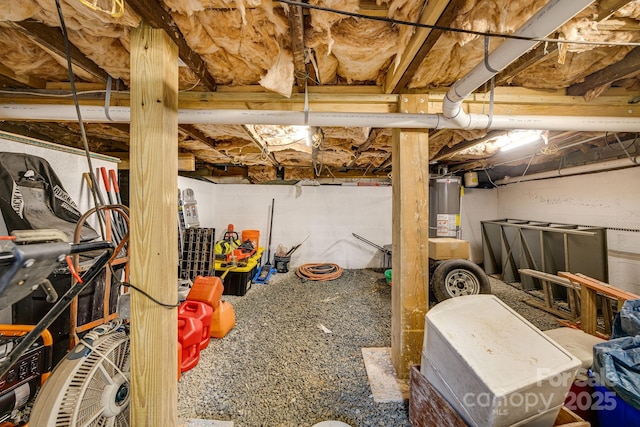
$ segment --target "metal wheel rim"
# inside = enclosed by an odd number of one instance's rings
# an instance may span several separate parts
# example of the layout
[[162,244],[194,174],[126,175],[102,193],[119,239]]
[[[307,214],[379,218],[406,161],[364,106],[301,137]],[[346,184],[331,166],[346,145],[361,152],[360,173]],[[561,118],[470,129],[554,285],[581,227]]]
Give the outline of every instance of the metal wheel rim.
[[480,285],[479,281],[475,275],[469,271],[464,269],[454,269],[448,273],[445,279],[445,287],[446,291],[450,296],[455,297],[467,295],[476,295],[480,293]]

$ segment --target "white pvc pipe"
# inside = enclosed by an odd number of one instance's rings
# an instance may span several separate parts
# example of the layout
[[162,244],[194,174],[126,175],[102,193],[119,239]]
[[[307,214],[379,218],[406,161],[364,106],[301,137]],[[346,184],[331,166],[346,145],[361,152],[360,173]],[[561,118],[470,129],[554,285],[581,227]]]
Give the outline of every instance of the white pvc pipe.
[[[178,111],[178,123],[183,124],[248,124],[325,126],[433,129],[437,128],[456,129],[460,128],[456,121],[448,119],[439,114],[312,112],[268,110],[208,110],[184,109]],[[493,116],[490,122],[488,115],[470,114],[470,129],[499,129],[503,130],[522,129],[535,129],[580,131],[640,132],[640,118],[625,117],[553,116]],[[61,121],[77,121],[75,106],[70,105],[22,104],[0,104],[0,120]],[[83,121],[89,122],[106,123],[113,122],[128,123],[130,119],[130,107],[109,107],[109,116],[112,120],[107,119],[104,108],[96,106],[80,106]]]
[[[516,59],[525,53],[539,42],[534,41],[513,39],[507,39],[488,56],[487,60],[479,64],[469,73],[454,84],[446,94],[443,103],[443,112],[444,116],[454,121],[461,128],[478,128],[472,122],[472,117],[461,109],[462,101],[473,92]],[[554,31],[589,5],[594,0],[551,0],[526,22],[514,35],[533,38],[544,38]]]
[[495,181],[495,185],[501,185],[512,184],[534,180],[569,176],[573,175],[617,169],[629,167],[634,167],[639,165],[633,163],[629,158],[622,158],[588,165],[581,165],[552,171],[536,173],[522,177],[511,177]]

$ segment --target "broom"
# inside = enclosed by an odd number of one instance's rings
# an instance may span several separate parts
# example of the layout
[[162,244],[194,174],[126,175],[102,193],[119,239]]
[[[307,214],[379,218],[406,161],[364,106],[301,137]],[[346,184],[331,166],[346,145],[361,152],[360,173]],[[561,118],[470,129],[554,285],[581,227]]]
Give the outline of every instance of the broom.
[[270,254],[272,233],[273,215],[274,211],[275,199],[272,199],[271,213],[269,229],[268,245],[267,250],[267,258],[266,263],[262,266],[260,271],[255,277],[254,281],[260,283],[266,283],[271,273],[272,266],[270,260]]

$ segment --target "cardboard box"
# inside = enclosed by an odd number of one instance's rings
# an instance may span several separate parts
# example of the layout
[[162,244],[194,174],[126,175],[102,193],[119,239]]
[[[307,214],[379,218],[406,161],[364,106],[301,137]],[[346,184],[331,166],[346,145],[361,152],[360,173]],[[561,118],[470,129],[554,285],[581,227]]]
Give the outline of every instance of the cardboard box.
[[452,238],[443,237],[441,238],[429,238],[429,258],[438,260],[459,259],[469,259],[470,250],[468,241]]

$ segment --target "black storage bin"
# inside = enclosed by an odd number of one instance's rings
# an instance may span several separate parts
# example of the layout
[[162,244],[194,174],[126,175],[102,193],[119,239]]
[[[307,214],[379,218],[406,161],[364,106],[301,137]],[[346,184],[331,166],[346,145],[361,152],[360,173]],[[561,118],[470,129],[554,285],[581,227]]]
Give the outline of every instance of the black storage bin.
[[[251,281],[256,271],[256,267],[249,269],[239,269],[228,272],[223,280],[224,290],[222,295],[229,295],[244,296],[251,286]],[[216,270],[215,275],[219,277],[224,274],[225,270]]]
[[[106,270],[102,270],[96,277],[78,296],[77,326],[84,325],[103,317],[105,284]],[[19,324],[35,325],[48,313],[56,303],[47,303],[45,293],[39,288],[26,297],[12,305],[12,323]],[[54,367],[68,352],[70,345],[70,328],[71,322],[70,309],[68,306],[53,322],[48,329],[53,338],[52,359]],[[60,298],[71,288],[71,275],[67,269],[58,269],[48,277]],[[119,286],[118,281],[112,278],[111,285],[109,307],[109,313],[116,313]],[[122,271],[124,265],[114,266],[114,270],[117,275]]]

